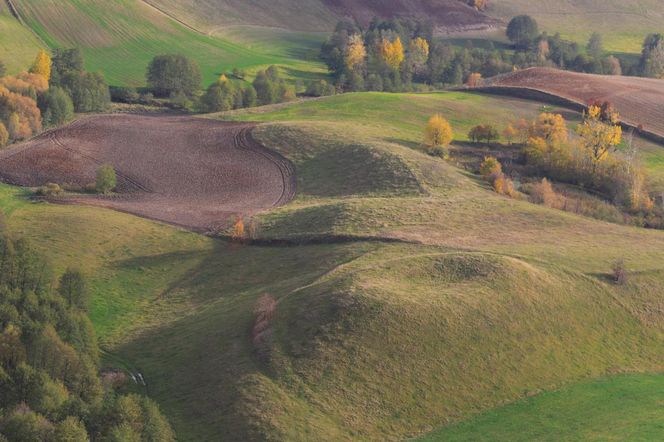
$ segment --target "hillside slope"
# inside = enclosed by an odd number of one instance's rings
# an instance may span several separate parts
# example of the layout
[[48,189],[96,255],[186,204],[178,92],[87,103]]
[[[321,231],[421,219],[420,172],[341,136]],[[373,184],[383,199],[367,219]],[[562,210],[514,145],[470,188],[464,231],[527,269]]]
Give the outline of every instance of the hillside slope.
[[43,45],[35,35],[28,29],[20,24],[20,22],[11,14],[7,5],[5,2],[0,2],[0,58],[7,68],[9,73],[13,74],[26,69],[33,61],[39,49]]
[[[273,48],[254,50],[245,45],[215,36],[206,35],[179,23],[141,0],[119,0],[111,2],[100,2],[89,0],[13,0],[23,21],[51,47],[80,47],[84,53],[87,70],[102,71],[112,85],[144,86],[145,69],[152,57],[165,53],[183,53],[196,60],[201,67],[205,82],[209,83],[234,67],[253,68],[275,64],[287,66],[291,76],[312,75],[322,70],[322,63],[304,59],[300,53],[274,54]],[[1,39],[19,50],[21,43],[16,36],[0,34]],[[305,39],[310,37],[297,35],[293,39]]]
[[438,27],[445,30],[480,29],[494,26],[498,23],[457,0],[438,0],[434,2],[427,0],[283,0],[276,1],[256,0],[247,1],[240,0],[149,0],[147,1],[174,15],[208,28],[222,27],[234,24],[244,24],[281,27],[291,29],[313,31],[330,31],[339,19],[346,17],[354,19],[365,25],[375,16],[384,18],[407,17],[431,20]]
[[527,14],[536,18],[543,29],[551,33],[560,32],[565,37],[582,42],[586,42],[592,32],[599,32],[603,37],[607,48],[613,51],[639,53],[645,36],[652,32],[661,32],[664,19],[664,3],[659,0],[560,0],[556,1],[540,0],[494,0],[489,2],[488,14],[507,20],[516,15]]
[[[48,254],[63,252],[62,266],[81,260],[92,277],[95,291],[93,315],[106,349],[145,375],[151,396],[157,398],[179,433],[179,440],[311,440],[324,433],[327,440],[393,440],[419,434],[532,393],[626,370],[663,371],[664,233],[608,224],[497,195],[467,173],[421,152],[421,127],[431,113],[439,111],[450,117],[462,143],[468,128],[481,121],[500,125],[514,117],[535,117],[541,103],[463,93],[432,94],[352,94],[226,114],[224,118],[277,121],[255,129],[256,137],[291,160],[298,167],[298,197],[290,205],[254,218],[259,238],[300,242],[301,246],[240,245],[180,232],[123,214],[84,208],[25,203],[14,195],[3,204],[11,231],[34,238]],[[255,334],[257,300],[267,292],[277,300],[266,334]],[[613,262],[622,256],[633,271],[629,284],[617,287],[607,279]]]
[[487,79],[483,82],[482,87],[490,87],[505,88],[506,92],[509,88],[520,89],[530,89],[561,97],[583,105],[588,105],[598,101],[608,101],[613,104],[620,115],[623,122],[634,127],[639,127],[664,139],[664,80],[621,76],[607,76],[579,73],[546,68],[531,68]]

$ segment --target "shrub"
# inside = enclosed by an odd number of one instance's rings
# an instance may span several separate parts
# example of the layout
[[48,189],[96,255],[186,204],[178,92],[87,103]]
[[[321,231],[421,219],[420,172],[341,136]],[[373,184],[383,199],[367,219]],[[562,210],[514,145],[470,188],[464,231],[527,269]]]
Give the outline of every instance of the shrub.
[[499,161],[494,157],[485,157],[484,161],[480,164],[480,174],[483,178],[487,180],[492,179],[503,173],[502,172],[502,167]]
[[58,196],[63,194],[64,192],[60,185],[53,183],[47,183],[47,184],[38,188],[35,193],[39,196]]
[[96,175],[95,186],[98,193],[106,194],[110,192],[115,188],[117,184],[117,180],[116,173],[114,169],[111,165],[101,165],[97,170]]
[[128,87],[110,87],[110,92],[111,100],[115,102],[126,103],[131,104],[139,102],[140,96],[136,89]]
[[629,275],[625,265],[624,259],[618,259],[614,264],[612,270],[612,278],[614,282],[619,285],[623,285],[627,283]]
[[311,82],[308,86],[305,93],[306,95],[316,97],[334,95],[335,93],[335,89],[333,85],[324,80],[317,80]]

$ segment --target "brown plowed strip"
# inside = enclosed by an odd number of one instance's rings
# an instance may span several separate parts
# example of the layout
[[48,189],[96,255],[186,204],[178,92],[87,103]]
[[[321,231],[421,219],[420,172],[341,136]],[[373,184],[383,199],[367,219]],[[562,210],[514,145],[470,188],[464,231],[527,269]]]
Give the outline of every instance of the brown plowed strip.
[[187,117],[164,117],[125,115],[105,115],[81,119],[65,127],[44,133],[39,137],[0,153],[0,179],[11,184],[27,186],[39,186],[49,182],[85,185],[94,181],[96,169],[102,164],[113,164],[118,177],[117,195],[109,197],[93,195],[74,196],[58,199],[61,203],[79,203],[110,208],[200,231],[214,231],[227,226],[232,216],[250,214],[287,203],[294,197],[296,182],[294,167],[289,161],[255,141],[251,134],[254,123],[227,123]]
[[633,77],[592,75],[546,68],[532,68],[487,79],[482,86],[495,87],[520,88],[536,90],[567,99],[578,103],[587,105],[597,101],[608,101],[614,104],[621,116],[622,121],[630,126],[637,127],[641,126],[643,130],[664,138],[664,80]]

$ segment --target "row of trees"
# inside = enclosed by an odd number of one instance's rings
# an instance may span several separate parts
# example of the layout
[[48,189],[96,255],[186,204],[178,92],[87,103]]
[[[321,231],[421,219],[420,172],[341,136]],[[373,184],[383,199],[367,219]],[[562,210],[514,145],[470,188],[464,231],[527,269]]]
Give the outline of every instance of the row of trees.
[[[244,81],[245,74],[239,69],[233,70],[233,79],[223,73],[216,82],[210,85],[202,96],[198,97],[202,81],[199,67],[196,62],[183,55],[173,54],[155,57],[147,68],[146,77],[148,86],[155,96],[162,97],[168,97],[177,101],[188,101],[190,107],[207,112],[215,112],[276,103],[295,99],[295,92],[280,75],[278,69],[274,66],[258,72],[252,83]],[[127,90],[122,90],[123,95],[125,99],[128,95]]]
[[118,396],[110,383],[104,381],[99,373],[99,353],[93,329],[87,315],[90,299],[85,278],[79,271],[71,269],[62,274],[54,288],[53,277],[50,267],[25,240],[14,240],[6,236],[0,236],[0,393],[0,440],[23,441],[51,441],[55,442],[101,440],[108,441],[174,441],[174,433],[154,402],[138,395]]
[[524,55],[527,60],[541,64],[548,64],[581,72],[614,75],[620,75],[624,73],[631,75],[658,78],[664,78],[664,34],[651,34],[646,37],[643,44],[642,54],[637,64],[628,65],[611,55],[606,54],[601,35],[597,33],[592,34],[584,49],[576,43],[562,39],[559,34],[552,36],[540,32],[536,20],[529,16],[524,15],[513,18],[507,26],[507,36],[513,43],[516,50]]
[[336,89],[344,91],[361,91],[365,90],[392,91],[412,90],[415,82],[433,85],[457,85],[469,81],[474,73],[486,77],[534,66],[550,66],[582,72],[615,75],[627,74],[657,77],[664,77],[664,35],[654,34],[645,39],[641,61],[632,65],[605,52],[601,35],[595,32],[585,46],[563,39],[560,34],[550,35],[540,32],[538,24],[532,17],[523,15],[512,18],[507,29],[507,36],[513,43],[513,51],[499,50],[490,41],[487,48],[459,48],[443,42],[436,42],[432,39],[431,24],[416,21],[396,19],[386,21],[374,19],[365,30],[351,21],[341,21],[337,25],[334,32],[321,48],[321,56],[332,73]]
[[23,72],[13,76],[4,76],[4,68],[0,69],[0,148],[10,142],[26,139],[38,133],[45,127],[60,125],[73,117],[74,112],[92,112],[105,110],[110,102],[109,88],[100,74],[86,72],[83,67],[83,57],[78,49],[61,50],[56,48],[53,53],[53,59],[45,50],[40,50],[28,72]]

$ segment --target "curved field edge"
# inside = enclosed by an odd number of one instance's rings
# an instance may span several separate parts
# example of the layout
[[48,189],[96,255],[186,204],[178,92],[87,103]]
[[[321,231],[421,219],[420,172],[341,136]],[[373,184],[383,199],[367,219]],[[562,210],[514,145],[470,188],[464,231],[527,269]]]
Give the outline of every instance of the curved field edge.
[[449,426],[417,440],[421,442],[448,441],[547,441],[564,440],[573,441],[634,440],[658,440],[664,433],[664,417],[661,412],[664,399],[664,374],[627,374],[571,385],[556,391],[543,393],[481,414],[462,423]]

